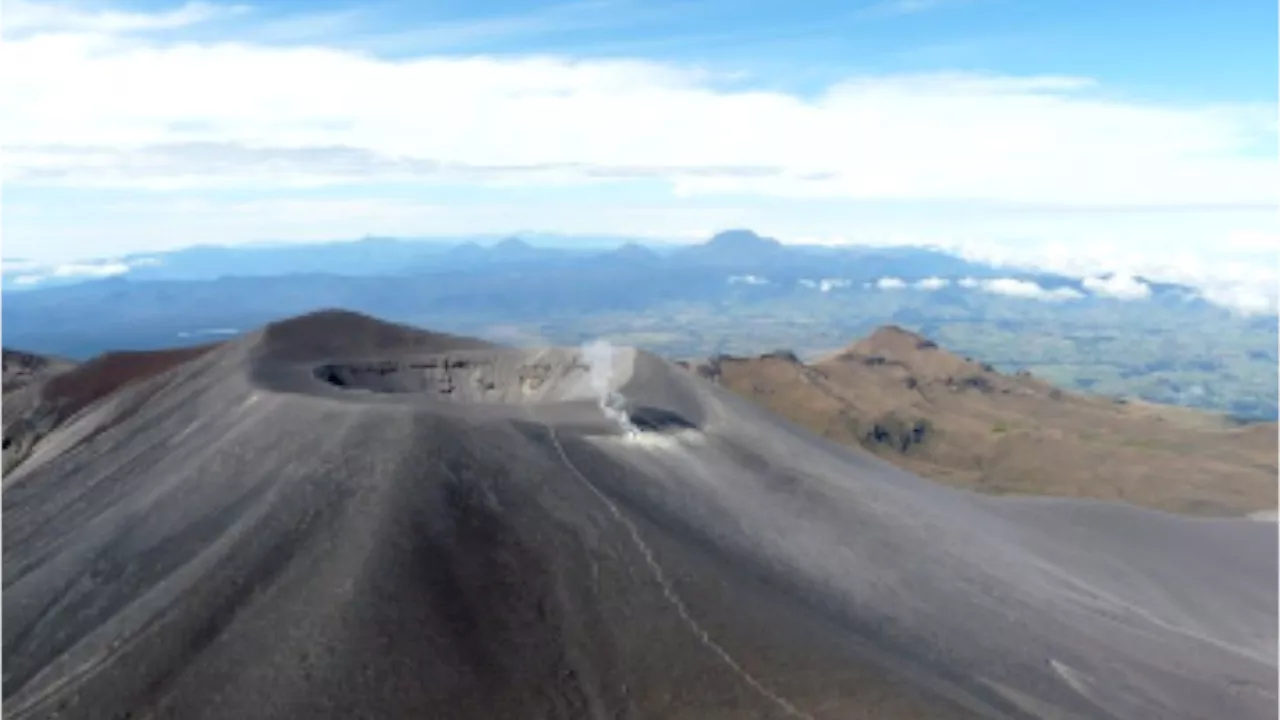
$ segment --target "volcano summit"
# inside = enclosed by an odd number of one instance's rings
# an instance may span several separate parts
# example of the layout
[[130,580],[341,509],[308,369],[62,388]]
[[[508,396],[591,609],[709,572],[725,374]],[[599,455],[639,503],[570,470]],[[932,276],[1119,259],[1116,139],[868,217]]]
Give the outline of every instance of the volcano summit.
[[[1269,718],[1276,708],[1276,524],[1246,520],[1192,519],[1102,502],[980,496],[929,482],[814,436],[653,355],[610,346],[525,351],[388,324],[348,312],[323,312],[271,325],[107,392],[45,434],[3,482],[3,699],[8,718],[1046,718]],[[64,387],[92,380],[88,362],[61,375]]]

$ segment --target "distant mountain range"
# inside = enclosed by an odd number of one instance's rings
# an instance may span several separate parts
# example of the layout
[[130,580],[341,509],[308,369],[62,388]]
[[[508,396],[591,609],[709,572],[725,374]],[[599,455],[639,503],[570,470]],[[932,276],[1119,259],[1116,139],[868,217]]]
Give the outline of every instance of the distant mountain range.
[[[716,281],[728,277],[751,277],[774,293],[795,290],[794,286],[830,289],[877,281],[906,284],[941,283],[931,291],[965,280],[972,289],[983,280],[1002,279],[1033,283],[1049,293],[1077,293],[1081,299],[1097,294],[1082,279],[1049,273],[1013,270],[967,260],[943,251],[917,247],[817,246],[785,244],[743,228],[718,233],[704,243],[687,245],[654,245],[635,240],[619,240],[608,246],[599,238],[583,238],[576,247],[564,238],[555,238],[557,245],[535,244],[517,236],[486,243],[474,239],[433,241],[372,238],[346,242],[255,246],[199,246],[174,251],[46,267],[7,263],[2,271],[6,295],[97,283],[118,288],[121,281],[218,281],[236,278],[273,278],[332,275],[339,284],[346,278],[390,277],[411,278],[442,273],[490,273],[520,266],[520,272],[550,272],[560,280],[566,272],[582,278],[594,272],[627,270],[655,285],[646,275],[672,275]],[[1183,301],[1196,296],[1192,288],[1137,279],[1153,293]]]
[[328,307],[342,307],[421,326],[515,342],[577,343],[594,336],[624,334],[629,343],[670,356],[707,355],[725,350],[762,352],[781,345],[810,354],[889,322],[934,336],[1009,370],[1033,368],[1068,386],[1225,410],[1249,417],[1275,417],[1275,317],[1242,317],[1204,299],[1191,287],[1127,278],[1081,278],[995,266],[929,248],[789,245],[747,230],[729,230],[696,245],[658,245],[623,239],[560,248],[519,237],[432,242],[371,238],[354,242],[288,246],[206,247],[42,270],[30,267],[6,268],[3,316],[5,345],[79,360],[118,348],[155,349],[202,343],[285,317]]
[[419,240],[371,237],[353,241],[230,246],[196,246],[167,252],[138,254],[45,267],[22,263],[6,263],[3,272],[5,293],[68,285],[110,277],[126,276],[133,280],[211,280],[234,276],[273,276],[314,273],[353,276],[370,276],[404,274],[433,269],[451,269],[493,262],[587,256],[604,252],[634,240],[585,237],[538,236],[536,244],[522,238],[470,238]]
[[[1086,280],[1053,273],[1013,269],[964,259],[946,251],[920,247],[824,246],[786,244],[743,228],[718,233],[704,243],[684,245],[621,239],[542,237],[535,243],[519,236],[501,239],[411,240],[372,237],[354,241],[303,244],[193,247],[169,252],[134,255],[44,267],[22,262],[6,262],[3,268],[3,290],[7,295],[106,281],[214,281],[232,278],[276,278],[311,275],[333,275],[339,278],[412,277],[442,273],[489,272],[522,264],[522,271],[590,272],[621,269],[662,274],[696,271],[757,279],[756,286],[770,285],[776,293],[793,285],[830,289],[877,281],[934,290],[966,280],[971,290],[984,280],[1011,279],[1038,285],[1050,298],[1054,292],[1080,300],[1100,293],[1098,283],[1108,277]],[[1185,301],[1198,295],[1193,288],[1134,277],[1144,293]]]
[[[622,239],[606,247],[600,239],[585,238],[576,246],[561,238],[558,245],[537,244],[516,236],[486,243],[474,239],[422,241],[376,238],[345,242],[257,246],[199,246],[163,253],[137,255],[40,268],[26,263],[6,263],[3,273],[6,294],[123,278],[133,281],[214,280],[235,277],[275,277],[316,274],[348,277],[411,276],[425,273],[479,270],[518,263],[588,271],[622,262],[661,265],[664,270],[696,269],[759,274],[777,285],[836,275],[852,280],[869,281],[888,276],[912,281],[938,276],[1005,277],[1009,272],[936,250],[912,247],[816,246],[790,245],[743,229],[720,232],[704,243],[687,245],[658,244]],[[1053,283],[1080,283],[1054,274],[1018,273],[1018,277],[1037,278]]]

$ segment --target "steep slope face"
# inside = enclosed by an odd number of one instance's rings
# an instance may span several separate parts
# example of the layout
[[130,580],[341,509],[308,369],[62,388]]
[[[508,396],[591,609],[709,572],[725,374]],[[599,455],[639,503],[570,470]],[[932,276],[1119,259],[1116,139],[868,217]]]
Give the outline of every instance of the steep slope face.
[[401,328],[346,314],[327,313],[271,326],[99,400],[52,434],[6,482],[3,498],[4,708],[10,717],[857,718],[1268,718],[1275,704],[1275,528],[1263,522],[1182,519],[1118,505],[986,498],[938,486],[821,440],[653,356],[617,348],[521,351]]
[[955,356],[924,337],[890,326],[845,349],[806,365],[782,353],[750,358],[721,358],[697,367],[699,373],[832,440],[871,451],[904,468],[949,484],[995,494],[1017,493],[1117,500],[1175,512],[1209,515],[1239,515],[1276,508],[1277,436],[1275,423],[1239,428],[1213,415],[1181,409],[1067,393],[1025,373],[1008,377],[978,362]]
[[77,366],[69,361],[47,360],[28,361],[20,358],[39,358],[25,353],[14,355],[11,376],[10,351],[6,351],[5,384],[3,412],[3,469],[6,474],[24,461],[43,438],[82,409],[126,386],[161,374],[205,353],[214,346],[208,345],[166,351],[144,352],[116,352],[104,354]]

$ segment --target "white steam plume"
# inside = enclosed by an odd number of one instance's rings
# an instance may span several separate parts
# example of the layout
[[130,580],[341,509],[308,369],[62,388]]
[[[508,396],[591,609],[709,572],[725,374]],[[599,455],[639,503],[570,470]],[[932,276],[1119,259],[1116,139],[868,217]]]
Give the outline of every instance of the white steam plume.
[[628,439],[638,436],[640,432],[630,419],[626,409],[627,399],[620,393],[612,389],[614,347],[606,340],[596,340],[584,345],[581,351],[583,360],[588,364],[591,386],[597,397],[598,405],[605,416],[616,423]]

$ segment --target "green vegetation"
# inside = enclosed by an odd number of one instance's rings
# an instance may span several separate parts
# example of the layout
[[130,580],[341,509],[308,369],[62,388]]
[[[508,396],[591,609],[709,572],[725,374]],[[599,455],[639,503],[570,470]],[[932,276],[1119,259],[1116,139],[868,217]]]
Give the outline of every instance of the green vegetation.
[[[1152,303],[1052,304],[1020,299],[969,295],[964,302],[942,303],[921,292],[854,292],[789,296],[756,303],[676,303],[644,313],[608,313],[559,317],[527,328],[504,325],[501,340],[510,342],[513,337],[537,337],[569,345],[601,336],[675,358],[697,358],[719,353],[750,355],[788,347],[805,360],[841,347],[891,322],[924,334],[954,352],[987,362],[1004,372],[1024,370],[1062,387],[1096,394],[1211,409],[1246,419],[1275,418],[1277,401],[1277,329],[1273,318],[1245,318],[1214,308],[1181,308]],[[481,318],[459,321],[458,329],[471,332],[488,327]]]

